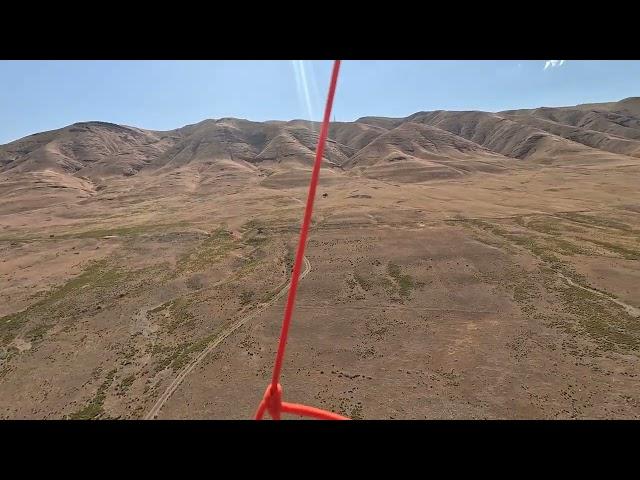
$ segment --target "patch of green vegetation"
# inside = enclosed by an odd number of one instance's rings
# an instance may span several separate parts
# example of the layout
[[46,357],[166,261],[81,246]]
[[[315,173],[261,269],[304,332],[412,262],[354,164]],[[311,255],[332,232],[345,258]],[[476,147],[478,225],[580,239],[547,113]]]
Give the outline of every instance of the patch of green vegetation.
[[612,243],[600,240],[583,238],[581,239],[595,244],[596,244],[622,256],[626,259],[633,260],[640,260],[640,250],[636,250],[628,248]]
[[581,246],[575,244],[566,240],[559,238],[553,238],[548,240],[555,246],[554,250],[563,255],[570,256],[578,254],[586,255],[590,253],[590,251]]
[[[468,218],[456,221],[450,221],[446,223],[450,223],[459,224],[465,227],[472,228],[472,230],[484,232],[488,232],[501,239],[506,241],[508,234],[510,233],[496,225],[487,222],[479,219]],[[497,243],[490,241],[484,237],[475,237],[480,241],[489,245],[500,247],[505,246],[501,243]]]
[[64,300],[80,301],[85,293],[82,289],[90,286],[94,289],[103,289],[121,285],[131,273],[121,269],[108,267],[107,260],[101,260],[92,263],[79,275],[71,279],[64,284],[54,288],[45,294],[43,298],[22,311],[0,317],[0,333],[4,344],[10,343],[15,337],[15,333],[30,320],[40,318],[63,318],[78,311],[62,304]]
[[638,351],[640,347],[640,323],[631,317],[620,307],[610,304],[594,293],[572,285],[567,285],[558,291],[563,302],[563,311],[575,318],[579,329],[590,336],[602,347],[608,350]]
[[[330,401],[326,403],[329,410],[334,411],[353,420],[363,420],[362,411],[362,406],[361,402],[354,402],[353,398],[344,397],[338,398],[334,397],[330,397]],[[321,404],[326,402],[321,400]]]
[[501,236],[505,239],[530,251],[535,256],[552,265],[556,265],[560,263],[560,260],[543,245],[535,241],[533,237],[526,236],[519,234],[513,234],[502,230]]
[[588,285],[586,278],[582,275],[577,274],[573,268],[566,262],[558,258],[556,254],[560,254],[569,256],[576,254],[586,254],[588,251],[572,243],[559,238],[552,238],[547,240],[548,244],[538,241],[532,237],[524,236],[520,234],[512,234],[501,228],[496,226],[490,226],[494,228],[483,228],[507,241],[515,244],[527,250],[533,255],[537,257],[545,263],[548,270],[555,273],[561,273],[577,283]]
[[269,291],[265,292],[261,298],[259,303],[267,303],[273,299],[289,282],[289,280],[286,280],[280,284],[275,288]]
[[6,364],[0,369],[0,379],[1,379],[11,371],[10,365]]
[[295,252],[294,248],[289,245],[286,246],[286,251],[284,260],[285,268],[285,272],[288,276],[292,271],[295,259]]
[[245,232],[257,229],[263,226],[262,222],[260,220],[256,219],[252,219],[242,225],[241,229]]
[[440,369],[439,369],[435,372],[442,377],[447,380],[447,385],[450,386],[459,386],[459,383],[460,375],[455,372],[452,368],[451,371],[447,371]]
[[[515,218],[516,223],[524,227],[548,236],[543,240],[552,244],[554,251],[563,255],[571,256],[577,254],[581,254],[585,255],[591,252],[583,247],[559,237],[559,235],[563,233],[563,229],[559,228],[559,222],[557,219],[544,216],[544,217],[535,218],[531,219],[526,223],[523,216]],[[563,227],[566,231],[571,229]]]
[[2,345],[5,346],[11,343],[15,337],[15,332],[25,324],[29,320],[28,309],[16,313],[4,316],[0,318],[0,333],[2,333]]
[[[517,224],[526,228],[527,227],[527,223],[526,218],[525,216],[517,216],[519,217],[515,217],[514,219]],[[458,220],[460,220],[464,221],[466,219],[462,218],[458,218]]]
[[349,417],[353,420],[362,420],[365,418],[363,417],[362,404],[358,401],[356,404],[352,406],[351,411]]
[[390,277],[394,279],[397,284],[398,288],[398,292],[400,296],[405,298],[410,296],[411,293],[415,286],[415,282],[411,276],[407,274],[402,274],[401,267],[398,265],[391,263],[387,264],[387,271]]
[[387,266],[387,270],[389,274],[392,278],[396,278],[401,275],[401,268],[399,265],[389,262]]
[[188,224],[185,222],[173,222],[175,223],[153,224],[147,224],[98,229],[67,233],[59,235],[57,235],[57,238],[101,238],[105,236],[134,237],[153,232],[164,231],[170,228],[182,227]]
[[14,235],[6,235],[4,236],[0,236],[0,242],[10,242],[13,244],[23,243],[27,243],[35,240],[39,240],[39,238],[37,237],[26,237]]
[[180,346],[174,347],[164,347],[154,346],[153,353],[156,355],[160,355],[163,357],[156,364],[155,371],[158,372],[170,367],[174,360],[176,360],[181,354],[184,348]]
[[[558,270],[554,270],[548,267],[542,267],[543,284],[547,291],[560,299],[560,313],[549,315],[536,312],[533,317],[557,328],[561,329],[572,335],[585,334],[595,342],[599,348],[606,350],[629,352],[633,351],[638,352],[640,345],[640,325],[620,307],[609,302],[602,297],[591,291],[572,285],[567,285],[564,280],[557,276]],[[576,273],[569,266],[562,266],[561,273],[579,285],[588,285],[587,279],[582,275]],[[606,292],[600,292],[609,296],[613,296]],[[592,287],[588,287],[594,290],[601,291]]]
[[363,290],[368,291],[371,289],[372,284],[363,277],[357,273],[354,273],[354,279],[355,281]]
[[[477,229],[472,229],[471,235],[478,241],[484,244],[494,247],[498,249],[508,249],[508,245],[503,241],[495,240],[491,237],[486,235],[479,234]],[[463,225],[468,226],[463,223]]]
[[196,342],[188,342],[172,347],[154,347],[153,352],[164,356],[158,362],[155,369],[158,372],[170,367],[175,372],[179,371],[183,368],[194,358],[194,354],[199,354],[216,335],[210,335]]
[[372,285],[382,288],[389,296],[394,295],[396,291],[396,286],[394,282],[386,275],[375,275],[371,280]]
[[367,328],[369,332],[373,335],[378,337],[383,338],[384,336],[388,331],[388,327],[383,325],[367,324]]
[[123,364],[125,365],[129,364],[134,357],[137,352],[137,349],[132,345],[127,345],[120,353],[123,358]]
[[399,279],[400,289],[400,295],[405,297],[409,296],[414,287],[414,283],[412,277],[408,275],[404,275]]
[[515,218],[515,222],[519,225],[523,227],[537,231],[537,232],[549,235],[554,235],[560,233],[560,229],[558,227],[557,222],[555,222],[551,219],[547,217],[531,218],[527,221],[526,221],[524,216],[519,216]]
[[[640,323],[633,319],[621,307],[613,305],[595,293],[576,286],[562,284],[557,274],[560,273],[580,285],[590,285],[585,277],[577,273],[571,266],[557,258],[553,253],[557,252],[564,255],[585,252],[571,243],[555,238],[550,241],[553,245],[554,252],[549,252],[550,247],[525,236],[510,233],[499,227],[482,221],[473,220],[468,223],[473,225],[527,249],[534,255],[544,261],[546,265],[541,268],[544,287],[551,293],[560,297],[563,315],[548,316],[536,312],[532,302],[536,295],[532,284],[524,278],[519,281],[511,281],[515,300],[519,303],[524,311],[546,321],[551,325],[562,328],[573,333],[584,333],[594,340],[599,346],[607,350],[638,351],[640,347]],[[627,254],[627,259],[638,252],[622,248],[619,252]],[[621,247],[603,242],[603,246],[615,249]],[[598,242],[585,238],[580,238],[585,241]],[[601,292],[612,297],[608,292]]]
[[194,250],[182,256],[177,263],[177,272],[181,273],[188,270],[195,271],[200,271],[224,258],[228,252],[234,249],[236,245],[230,232],[223,228],[220,228],[208,237]]
[[192,303],[189,299],[182,297],[171,301],[169,301],[167,306],[172,320],[169,323],[166,328],[169,333],[173,333],[177,329],[181,327],[189,327],[195,323],[195,317],[188,309]]
[[148,313],[158,313],[168,308],[170,305],[172,301],[168,301],[148,311]]
[[458,221],[464,225],[470,225],[475,226],[484,230],[487,230],[500,236],[507,233],[509,233],[502,229],[498,226],[482,220],[473,218],[468,218],[466,219],[462,219]]
[[537,296],[535,290],[535,286],[531,282],[525,281],[519,281],[521,282],[512,283],[514,300],[519,303],[523,303],[528,304]]
[[260,303],[267,303],[274,298],[277,293],[277,290],[275,290],[273,291],[266,292],[262,297],[261,296]]
[[136,378],[134,374],[131,374],[123,379],[120,383],[118,387],[119,391],[123,394],[127,392],[135,380]]
[[26,337],[29,341],[34,342],[40,341],[52,326],[48,324],[42,324],[33,328],[26,333]]
[[195,275],[188,278],[185,283],[187,287],[191,290],[199,290],[203,288],[203,283],[201,278]]
[[247,305],[251,303],[254,296],[254,292],[245,290],[243,290],[240,295],[240,305],[243,306]]
[[193,347],[189,347],[179,352],[173,359],[170,366],[175,372],[179,371],[187,365],[192,359],[192,353],[199,353],[200,350],[194,350]]
[[260,234],[256,234],[247,238],[244,242],[245,244],[253,246],[261,246],[268,242],[268,238],[265,236]]
[[96,287],[109,286],[118,283],[127,273],[117,268],[107,268],[107,260],[100,260],[89,265],[81,274],[59,287],[53,290],[48,296],[46,300],[52,302],[58,300],[83,287],[91,285]]
[[151,354],[156,356],[161,355],[167,353],[173,349],[171,348],[173,347],[156,344],[152,346],[151,347]]
[[87,406],[80,410],[70,415],[69,419],[76,420],[88,420],[95,419],[101,415],[104,411],[103,406],[104,396],[100,396],[93,399]]
[[104,411],[103,405],[106,398],[106,392],[113,382],[116,371],[115,369],[109,372],[106,379],[100,386],[96,394],[90,402],[85,407],[69,416],[70,419],[75,420],[87,420],[96,419],[103,415]]
[[263,261],[270,256],[261,248],[257,247],[250,255],[245,261],[235,277],[236,279],[244,277],[254,272],[257,268]]
[[263,222],[255,219],[244,224],[242,228],[242,243],[246,245],[257,246],[261,246],[267,243],[269,239],[269,232]]
[[595,226],[609,228],[629,232],[634,230],[627,224],[610,219],[589,215],[585,215],[577,213],[565,213],[558,216],[560,216],[574,222],[591,226]]
[[[524,235],[520,233],[512,233],[504,229],[497,225],[493,224],[477,219],[468,219],[461,222],[463,225],[467,224],[488,232],[509,242],[517,245],[525,249],[545,262],[551,265],[555,268],[559,267],[563,263],[551,252],[549,252],[549,248],[537,242],[533,237]],[[567,242],[564,246],[566,251],[571,251],[572,245]]]

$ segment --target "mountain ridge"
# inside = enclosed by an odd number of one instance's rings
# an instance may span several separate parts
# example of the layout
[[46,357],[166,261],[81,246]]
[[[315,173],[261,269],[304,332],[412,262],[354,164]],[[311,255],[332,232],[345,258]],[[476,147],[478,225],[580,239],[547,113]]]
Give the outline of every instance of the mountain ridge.
[[[616,102],[559,107],[544,107],[496,112],[435,110],[417,112],[406,117],[362,117],[353,122],[331,122],[322,167],[369,177],[421,182],[480,172],[497,172],[523,164],[558,165],[586,165],[610,161],[633,162],[640,158],[640,97],[629,97]],[[165,175],[175,170],[193,170],[199,173],[233,171],[243,175],[260,175],[291,170],[308,170],[313,163],[320,123],[301,120],[257,122],[245,119],[227,117],[205,120],[170,130],[152,130],[100,121],[79,122],[57,129],[33,134],[0,146],[0,176],[11,176],[42,172],[55,172],[58,178],[69,176],[85,179],[95,183],[108,182],[110,178],[129,177],[140,174]]]

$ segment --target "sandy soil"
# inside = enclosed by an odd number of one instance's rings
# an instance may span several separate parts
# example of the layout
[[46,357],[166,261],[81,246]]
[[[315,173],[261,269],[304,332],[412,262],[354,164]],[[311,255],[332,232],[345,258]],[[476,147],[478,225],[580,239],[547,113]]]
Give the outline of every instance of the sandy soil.
[[[282,380],[285,398],[360,418],[638,418],[640,414],[640,321],[623,304],[640,309],[640,198],[635,180],[640,173],[638,160],[589,165],[522,165],[517,168],[408,184],[324,168],[307,255],[312,268],[301,284]],[[186,167],[171,177],[139,174],[75,197],[66,191],[23,210],[4,202],[0,216],[0,418],[144,418],[182,370],[236,322],[262,309],[220,342],[189,372],[157,413],[159,418],[251,418],[269,378],[286,297],[271,302],[287,283],[306,192],[307,170],[249,177],[241,170],[218,172],[225,180]]]

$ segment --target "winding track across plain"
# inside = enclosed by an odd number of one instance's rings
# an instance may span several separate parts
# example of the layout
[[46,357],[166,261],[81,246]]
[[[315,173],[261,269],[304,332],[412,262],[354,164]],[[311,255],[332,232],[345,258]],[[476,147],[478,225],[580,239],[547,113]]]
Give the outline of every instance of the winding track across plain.
[[[158,399],[154,405],[144,418],[146,420],[152,420],[156,418],[162,408],[179,386],[187,375],[214,349],[231,334],[250,320],[262,312],[282,297],[290,288],[291,282],[289,281],[272,299],[247,315],[239,319],[224,330],[214,339],[209,344],[198,356],[182,369],[176,377]],[[311,271],[311,265],[306,255],[304,258],[305,268],[300,277],[300,281]]]

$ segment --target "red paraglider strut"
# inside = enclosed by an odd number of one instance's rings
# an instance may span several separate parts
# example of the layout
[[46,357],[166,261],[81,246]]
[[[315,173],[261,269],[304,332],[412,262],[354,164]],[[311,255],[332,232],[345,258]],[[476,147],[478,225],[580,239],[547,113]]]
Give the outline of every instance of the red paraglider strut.
[[274,365],[272,380],[267,388],[254,418],[259,421],[267,410],[274,420],[280,420],[282,412],[321,419],[346,420],[347,418],[337,414],[305,405],[282,402],[282,388],[279,381],[297,290],[301,267],[303,262],[306,242],[311,221],[313,207],[323,154],[329,127],[329,121],[337,83],[338,74],[340,66],[340,60],[334,60],[329,90],[312,173],[308,193],[307,199],[292,275],[277,352]]

